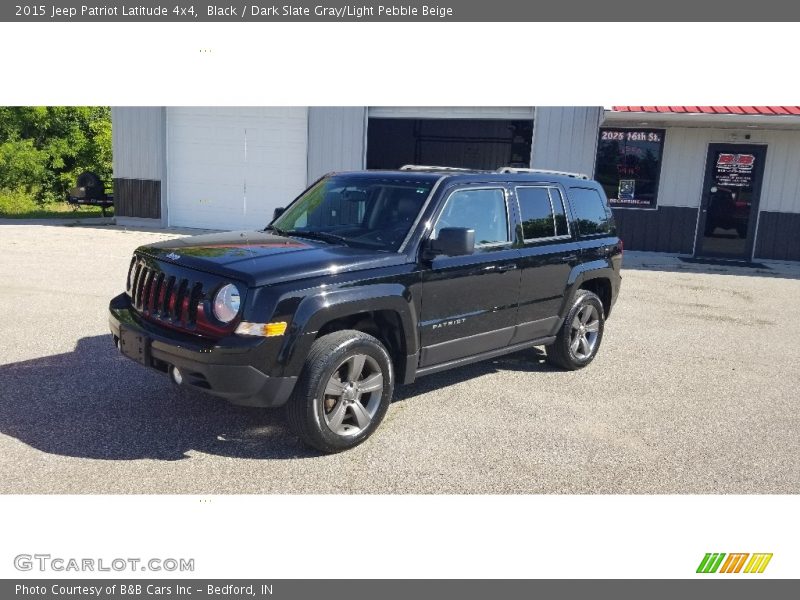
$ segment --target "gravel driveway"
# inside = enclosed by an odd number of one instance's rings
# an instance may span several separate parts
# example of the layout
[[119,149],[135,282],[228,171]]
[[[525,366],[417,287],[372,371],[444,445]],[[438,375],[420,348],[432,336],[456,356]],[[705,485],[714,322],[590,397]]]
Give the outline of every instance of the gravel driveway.
[[121,291],[132,250],[139,245],[183,234],[175,231],[150,232],[106,226],[74,226],[0,223],[0,312],[3,332],[0,359],[0,493],[800,493],[800,429],[797,352],[800,329],[796,300],[800,295],[800,265],[770,264],[767,270],[685,265],[670,257],[627,252],[622,293],[607,328],[599,356],[590,368],[570,374],[546,366],[538,349],[424,378],[400,391],[378,433],[357,449],[334,456],[320,456],[307,449],[284,428],[282,412],[239,408],[201,393],[177,389],[164,377],[117,355],[107,330],[107,300]]

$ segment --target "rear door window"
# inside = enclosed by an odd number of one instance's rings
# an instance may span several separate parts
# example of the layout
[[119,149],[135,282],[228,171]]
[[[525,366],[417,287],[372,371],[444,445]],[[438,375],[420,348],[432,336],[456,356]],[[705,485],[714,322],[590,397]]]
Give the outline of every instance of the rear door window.
[[569,232],[564,205],[561,194],[557,188],[548,186],[523,186],[515,188],[520,208],[522,233],[525,241],[534,241],[544,239],[567,236]]
[[564,201],[561,192],[557,187],[549,188],[552,205],[553,205],[556,228],[556,236],[560,237],[569,235],[569,227],[565,209]]
[[551,238],[555,236],[555,226],[553,210],[549,192],[547,187],[518,187],[516,190],[521,212],[521,223],[523,234],[523,238],[527,241],[544,238]]

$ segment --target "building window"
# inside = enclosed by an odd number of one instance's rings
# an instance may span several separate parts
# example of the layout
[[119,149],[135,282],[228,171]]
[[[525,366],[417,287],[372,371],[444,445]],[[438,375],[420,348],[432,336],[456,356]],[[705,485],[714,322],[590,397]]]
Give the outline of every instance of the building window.
[[588,188],[570,188],[569,193],[579,233],[583,236],[600,234],[607,235],[612,234],[611,216],[606,209],[604,201],[597,190]]
[[657,209],[657,196],[665,133],[664,129],[600,128],[595,171],[595,178],[603,187],[608,197],[610,206],[617,208]]

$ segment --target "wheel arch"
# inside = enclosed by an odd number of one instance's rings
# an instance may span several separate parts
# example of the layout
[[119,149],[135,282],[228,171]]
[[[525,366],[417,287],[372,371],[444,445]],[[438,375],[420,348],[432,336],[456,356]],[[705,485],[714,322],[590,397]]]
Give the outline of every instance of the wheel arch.
[[279,361],[285,364],[285,372],[299,372],[312,343],[323,335],[344,329],[354,329],[374,336],[386,346],[392,358],[399,381],[404,381],[406,374],[407,356],[418,354],[417,319],[410,293],[406,287],[398,284],[378,284],[372,286],[321,292],[304,298],[299,305],[293,318],[291,330],[285,339],[279,354]]
[[573,269],[569,276],[567,292],[560,313],[563,319],[572,305],[579,290],[583,289],[595,293],[601,300],[606,318],[608,317],[613,306],[614,290],[614,281],[619,279],[618,273],[605,261],[593,261],[579,265]]

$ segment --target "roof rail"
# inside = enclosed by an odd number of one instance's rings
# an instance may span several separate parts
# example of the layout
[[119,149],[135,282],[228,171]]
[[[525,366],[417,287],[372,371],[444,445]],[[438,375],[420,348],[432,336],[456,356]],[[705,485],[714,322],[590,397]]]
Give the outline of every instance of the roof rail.
[[403,166],[398,170],[409,171],[452,171],[467,172],[475,170],[473,169],[454,167],[440,166],[418,165],[408,164]]
[[562,176],[587,180],[591,178],[588,175],[581,173],[552,170],[527,168],[507,167],[502,167],[495,172],[500,173],[533,173]]

